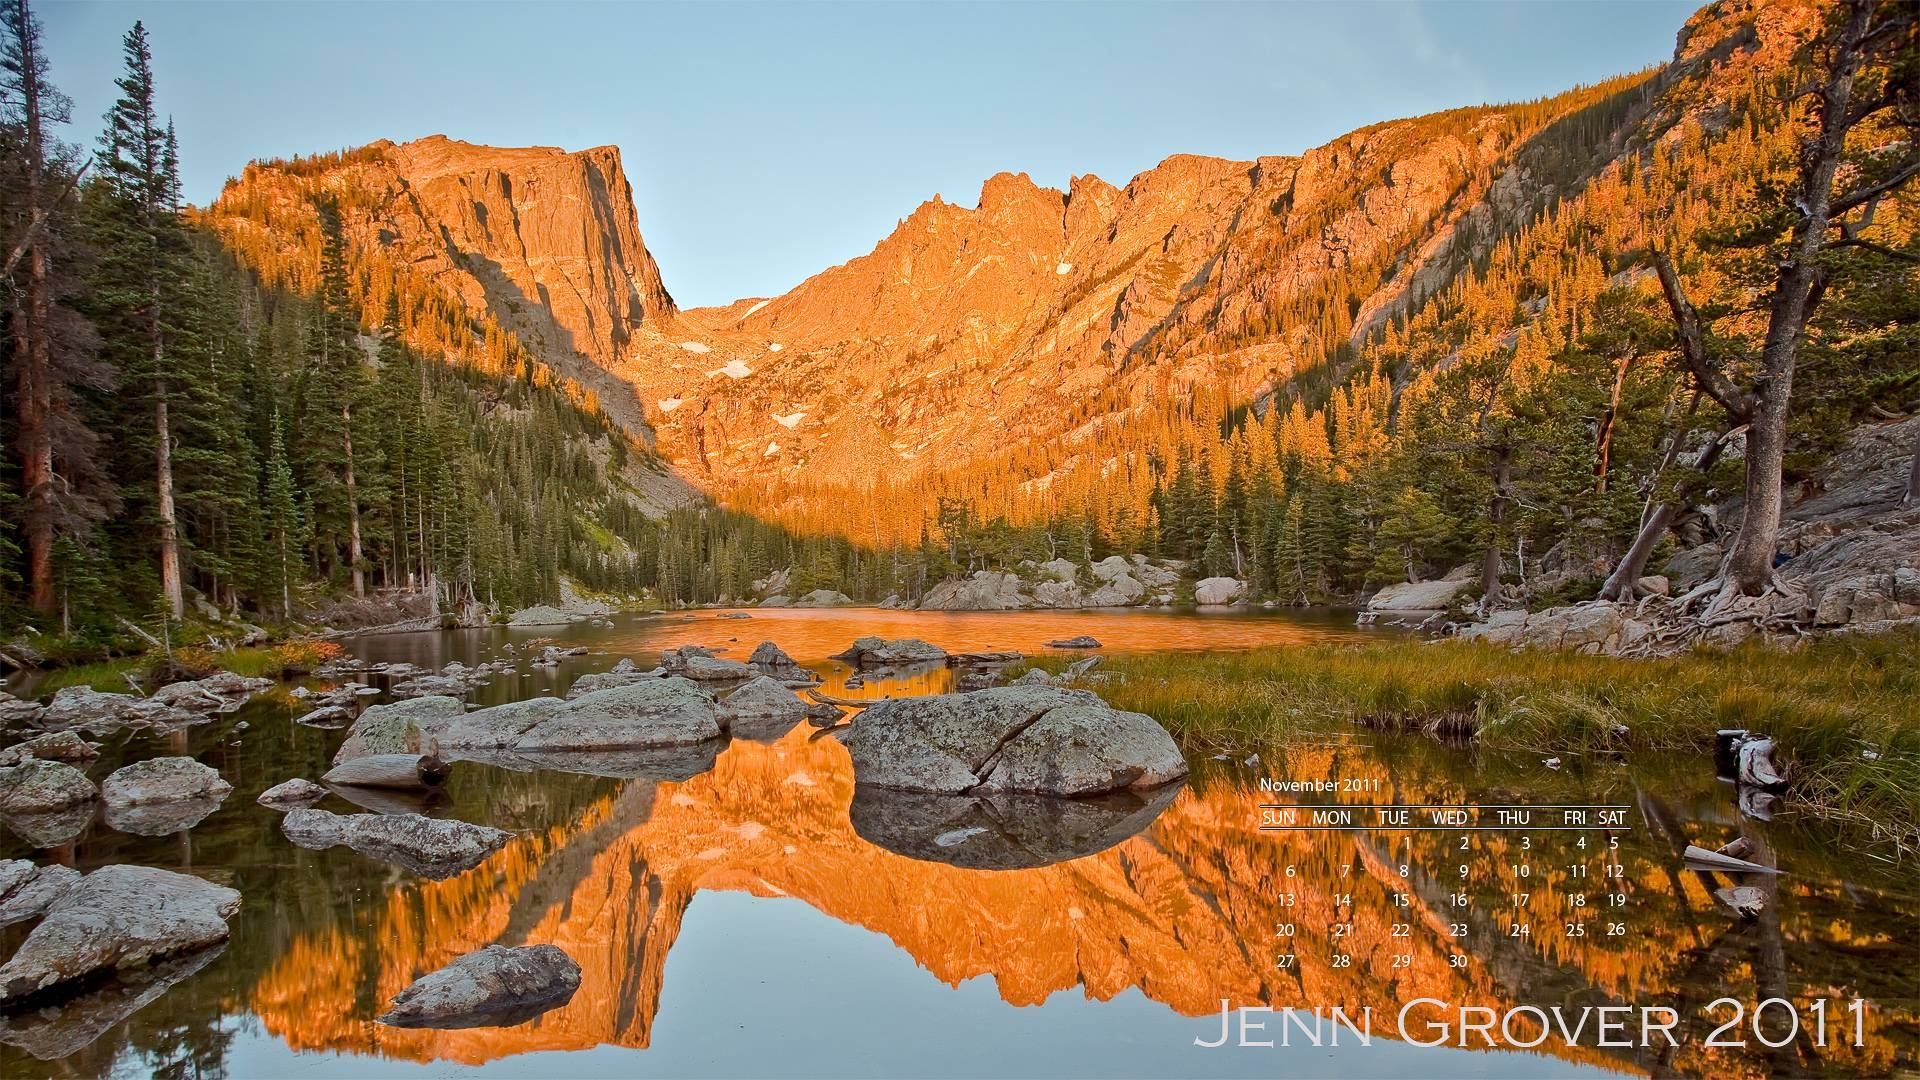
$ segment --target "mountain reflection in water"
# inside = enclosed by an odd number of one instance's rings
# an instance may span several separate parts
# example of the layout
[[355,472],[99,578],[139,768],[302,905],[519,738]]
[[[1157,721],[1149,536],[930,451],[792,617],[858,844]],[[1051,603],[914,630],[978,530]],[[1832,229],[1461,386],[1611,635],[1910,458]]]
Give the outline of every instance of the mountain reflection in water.
[[[928,978],[953,988],[950,1041],[1008,1046],[1017,1072],[1186,1072],[1445,1075],[1583,1070],[1738,1077],[1793,1072],[1881,1075],[1915,1061],[1916,985],[1909,929],[1916,904],[1901,884],[1842,883],[1843,858],[1790,827],[1742,822],[1693,762],[1674,777],[1605,767],[1583,777],[1475,758],[1416,740],[1360,739],[1276,750],[1264,774],[1379,780],[1361,803],[1610,802],[1636,806],[1618,856],[1633,903],[1631,938],[1510,937],[1518,836],[1483,834],[1471,868],[1470,963],[1451,967],[1453,834],[1260,832],[1252,771],[1203,761],[1188,785],[1087,821],[1002,816],[1016,841],[977,855],[981,833],[929,842],[981,826],[855,792],[847,753],[805,724],[772,740],[729,742],[708,770],[680,781],[628,781],[459,765],[442,814],[517,830],[517,838],[471,872],[435,883],[341,849],[311,853],[286,845],[253,795],[324,756],[341,733],[304,731],[231,745],[210,731],[194,749],[241,786],[209,823],[167,839],[93,833],[68,854],[83,867],[116,860],[199,867],[247,895],[227,952],[63,1065],[77,1073],[152,1068],[191,1056],[206,1073],[327,1063],[284,1053],[329,1052],[335,1065],[381,1074],[402,1062],[489,1063],[532,1052],[626,1048],[640,1057],[527,1059],[535,1072],[658,1071],[758,1072],[900,1071],[914,1067],[873,1048],[896,1037],[856,1016],[814,1010],[897,978],[901,954],[918,968],[895,996],[924,991]],[[1489,1055],[1388,1043],[1399,1007],[1415,997],[1482,1005],[1673,1004],[1688,1013],[1719,997],[1825,999],[1836,1018],[1855,994],[1874,999],[1865,1046],[1704,1048],[1699,1026],[1672,1052],[1560,1047]],[[583,984],[568,1004],[520,1026],[444,1031],[379,1027],[370,1018],[414,978],[482,945],[554,943],[581,963]],[[1375,1011],[1379,1047],[1344,1051],[1202,1050],[1191,1040],[1216,1037],[1222,999],[1241,1005]],[[1739,832],[1775,849],[1790,872],[1762,920],[1742,925],[1717,910],[1702,879],[1682,871],[1675,852],[1691,839],[1714,845]],[[789,620],[654,622],[701,644],[738,634],[741,653],[769,636],[807,663],[825,654],[778,631],[812,622]],[[738,994],[797,972],[819,984],[760,1011],[686,1011],[687,995]],[[1566,867],[1535,857],[1525,912],[1542,931],[1557,926],[1571,884]],[[488,644],[424,635],[360,645],[383,660],[449,648],[490,656]],[[1034,643],[975,640],[905,616],[881,633],[922,637],[959,650]],[[1314,935],[1289,971],[1275,966],[1275,925],[1285,920]],[[944,668],[846,692],[879,695],[946,689]],[[833,652],[873,624],[849,611],[818,615]],[[623,626],[585,666],[604,668],[623,654],[649,659]],[[1351,966],[1336,967],[1322,939],[1332,925],[1352,925]],[[818,1028],[845,1035],[810,1058],[791,1048]],[[294,729],[266,702],[247,711],[256,730]],[[934,1047],[913,1062],[936,1074],[965,1070]],[[841,924],[892,944],[881,952],[836,937]],[[1085,618],[1059,614],[1035,632],[1083,632]],[[772,911],[786,935],[746,950]],[[9,1049],[0,1066],[34,1073],[33,1061]],[[696,900],[715,928],[690,935]],[[1254,637],[1260,619],[1222,625]],[[825,955],[860,959],[810,970]]]

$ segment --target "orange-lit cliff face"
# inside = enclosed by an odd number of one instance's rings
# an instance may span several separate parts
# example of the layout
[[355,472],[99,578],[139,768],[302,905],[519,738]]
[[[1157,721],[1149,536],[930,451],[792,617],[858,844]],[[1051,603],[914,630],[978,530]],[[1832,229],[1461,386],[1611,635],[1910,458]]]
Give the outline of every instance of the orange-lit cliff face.
[[[1102,1001],[1131,987],[1187,1016],[1212,1014],[1224,997],[1238,1004],[1368,1008],[1385,1017],[1414,996],[1495,1005],[1534,1000],[1661,1001],[1695,962],[1687,952],[1727,927],[1697,883],[1663,876],[1640,855],[1629,876],[1637,900],[1664,917],[1635,920],[1652,940],[1567,942],[1550,933],[1514,944],[1496,902],[1513,883],[1496,875],[1474,883],[1473,961],[1451,968],[1447,881],[1401,876],[1391,841],[1360,845],[1255,829],[1255,796],[1231,787],[1184,792],[1147,832],[1088,858],[1022,871],[975,871],[898,856],[857,838],[847,819],[853,791],[846,753],[831,739],[810,741],[804,728],[771,745],[735,741],[711,771],[683,783],[633,784],[601,801],[570,825],[521,838],[479,868],[451,881],[398,883],[357,924],[304,928],[247,999],[270,1031],[294,1048],[473,1063],[529,1051],[649,1045],[667,958],[691,898],[705,888],[795,898],[834,918],[884,935],[948,985],[989,974],[1007,1003],[1030,1006],[1074,987]],[[444,1031],[388,1029],[369,1022],[381,1004],[414,978],[486,943],[555,943],[581,962],[584,983],[570,1003],[519,1028]],[[1668,1064],[1727,1076],[1764,1075],[1766,1063],[1692,1045]],[[1544,932],[1558,915],[1566,882],[1543,866],[1528,909]],[[1283,920],[1305,928],[1298,970],[1276,969],[1274,927]],[[1353,924],[1352,966],[1335,968],[1324,944],[1328,926]],[[1881,1018],[1852,1066],[1867,1070],[1892,1060]],[[1302,771],[1379,769],[1327,752],[1293,763]],[[1742,986],[1744,949],[1724,949],[1715,986]],[[1450,838],[1430,837],[1416,863],[1439,866]],[[1397,792],[1410,802],[1458,797],[1437,783],[1431,790]],[[1650,1068],[1580,1049],[1560,1052],[1576,1059]],[[1404,881],[1415,895],[1408,917],[1391,900]],[[1491,869],[1516,853],[1495,849],[1475,862]],[[1397,948],[1397,921],[1411,923],[1410,948]],[[1793,986],[1794,996],[1826,996],[1836,988]],[[1393,956],[1405,950],[1412,964],[1395,968]],[[1832,926],[1795,932],[1847,933]]]
[[[400,144],[383,141],[324,162],[251,164],[205,213],[202,219],[267,280],[312,290],[319,238],[316,200],[330,200],[340,211],[345,239],[358,261],[397,269],[408,302],[491,320],[554,370],[592,391],[609,413],[639,435],[646,427],[629,389],[608,374],[643,332],[672,321],[676,309],[643,239],[618,147],[604,146],[571,153],[552,147],[494,148],[435,136]],[[378,305],[368,310],[368,322],[382,318]]]

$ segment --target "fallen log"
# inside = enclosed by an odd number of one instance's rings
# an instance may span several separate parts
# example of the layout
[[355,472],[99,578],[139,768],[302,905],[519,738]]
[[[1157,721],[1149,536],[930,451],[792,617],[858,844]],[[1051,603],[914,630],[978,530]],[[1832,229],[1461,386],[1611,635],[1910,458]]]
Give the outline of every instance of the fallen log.
[[1695,845],[1688,844],[1682,856],[1689,869],[1711,871],[1733,874],[1743,873],[1778,874],[1779,870],[1758,863],[1724,854]]
[[450,766],[435,755],[393,754],[379,754],[353,758],[336,766],[322,777],[322,782],[333,785],[411,790],[428,790],[442,786],[450,774]]
[[806,690],[805,693],[816,701],[822,703],[846,708],[863,709],[892,698],[868,699],[856,699],[835,697],[816,690]]

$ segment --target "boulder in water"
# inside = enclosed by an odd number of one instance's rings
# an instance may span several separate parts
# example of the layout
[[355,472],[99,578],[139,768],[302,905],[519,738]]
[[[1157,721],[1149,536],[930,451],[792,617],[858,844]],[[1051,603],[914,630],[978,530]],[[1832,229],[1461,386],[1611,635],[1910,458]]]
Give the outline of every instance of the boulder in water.
[[1032,795],[935,795],[857,786],[850,813],[855,833],[871,843],[907,857],[973,869],[1027,869],[1084,857],[1111,847],[1145,830],[1176,797],[1184,785],[1173,782],[1145,792],[1128,791],[1082,799],[1063,799]]
[[60,731],[42,734],[0,751],[0,767],[10,767],[30,758],[74,764],[85,764],[98,758],[98,744],[86,741],[73,731]]
[[581,971],[577,963],[556,946],[539,944],[515,948],[491,945],[459,957],[446,966],[419,979],[398,994],[376,1022],[392,1026],[442,1028],[516,1025],[568,1002],[581,984]]
[[335,753],[333,764],[338,765],[354,758],[379,754],[421,753],[428,749],[438,734],[455,721],[467,715],[464,704],[455,697],[431,695],[369,707],[354,722],[346,739]]
[[96,787],[81,771],[68,764],[29,758],[11,767],[0,768],[0,814],[41,814],[91,802],[98,794]]
[[122,767],[108,776],[101,786],[101,796],[109,808],[127,807],[186,800],[211,800],[217,804],[231,792],[232,786],[223,779],[218,771],[189,757],[177,756],[149,759]]
[[833,657],[863,668],[902,666],[920,663],[945,663],[948,658],[946,650],[921,640],[910,638],[890,640],[870,636],[858,638],[847,650]]
[[276,809],[288,809],[309,806],[323,799],[328,793],[325,787],[303,778],[294,778],[272,787],[261,793],[256,801],[261,805]]
[[0,1005],[56,994],[103,971],[139,968],[162,958],[188,953],[224,942],[229,936],[228,919],[240,908],[240,893],[190,875],[141,866],[109,865],[91,872],[65,892],[0,971]]
[[304,808],[289,811],[281,822],[282,831],[294,844],[316,851],[342,844],[363,855],[401,865],[420,875],[437,880],[448,878],[474,867],[511,840],[511,834],[492,828],[449,819],[434,819],[415,814],[368,814],[338,815],[318,809]]
[[844,738],[855,768],[856,783],[901,790],[948,794],[997,792],[1072,797],[1155,787],[1186,776],[1187,764],[1169,735],[1150,716],[1114,710],[1090,692],[1017,685],[956,694],[882,701],[866,709]]

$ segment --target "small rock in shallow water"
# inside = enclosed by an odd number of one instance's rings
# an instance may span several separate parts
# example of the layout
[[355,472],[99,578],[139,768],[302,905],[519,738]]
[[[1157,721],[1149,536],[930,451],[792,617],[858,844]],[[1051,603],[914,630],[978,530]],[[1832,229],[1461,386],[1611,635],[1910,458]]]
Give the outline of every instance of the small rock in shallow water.
[[57,993],[99,972],[142,967],[161,958],[192,952],[228,940],[228,919],[240,908],[240,893],[190,875],[141,866],[109,865],[89,873],[65,893],[0,971],[0,1004]]
[[376,1018],[379,1023],[405,1027],[458,1028],[511,1026],[565,1004],[580,987],[580,966],[556,946],[540,944],[516,948],[492,945],[460,957],[450,964],[415,981],[393,999],[387,1012]]
[[78,764],[90,762],[98,758],[98,744],[86,741],[73,731],[62,731],[39,735],[0,752],[0,767],[13,766],[29,758]]
[[327,795],[327,790],[318,784],[303,778],[295,778],[269,788],[260,795],[256,801],[261,805],[282,809],[303,807],[319,801]]

